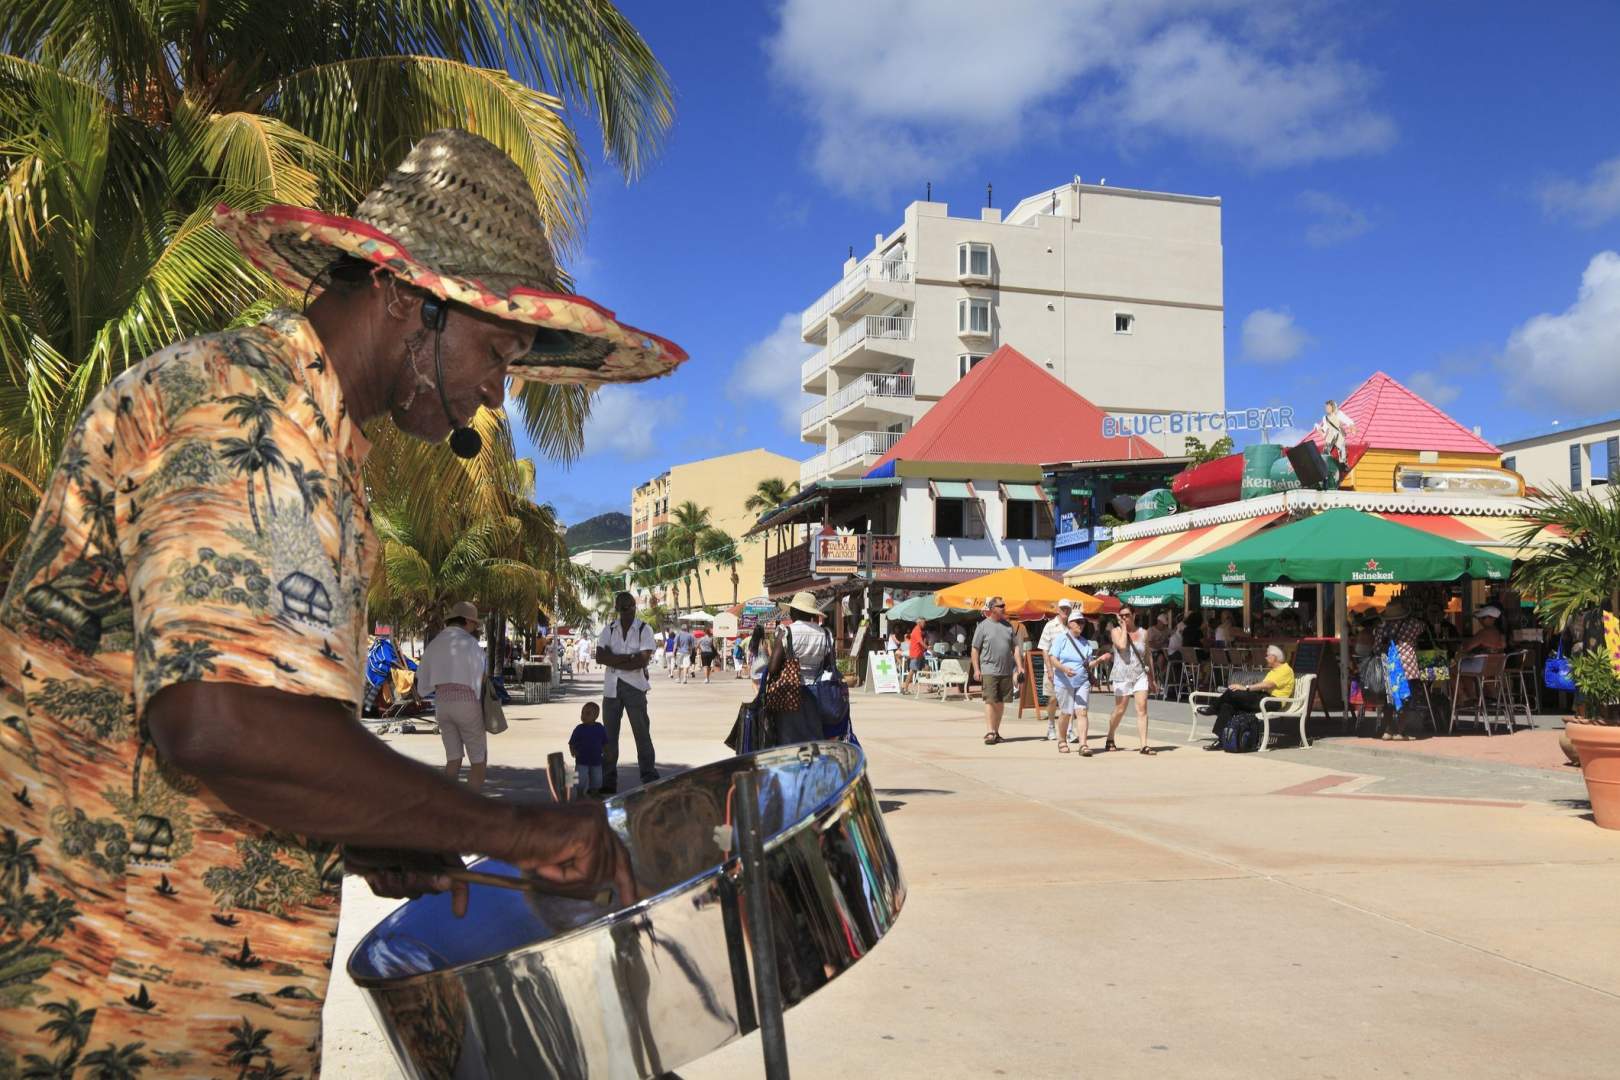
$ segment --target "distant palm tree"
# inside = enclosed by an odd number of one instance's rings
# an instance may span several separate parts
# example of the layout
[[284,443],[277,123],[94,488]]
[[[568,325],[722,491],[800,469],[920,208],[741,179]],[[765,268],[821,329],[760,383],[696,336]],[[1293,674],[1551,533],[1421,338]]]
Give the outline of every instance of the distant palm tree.
[[249,1018],[244,1016],[240,1023],[231,1027],[232,1038],[224,1048],[230,1056],[228,1063],[239,1067],[239,1077],[244,1076],[255,1061],[262,1057],[268,1059],[273,1055],[266,1042],[270,1034],[269,1029],[257,1029]]
[[26,1055],[24,1068],[18,1075],[21,1080],[70,1080],[76,1075],[76,1071],[80,1063],[78,1058],[79,1048],[70,1046],[59,1054],[55,1059],[48,1059],[38,1054],[31,1053]]
[[104,1049],[86,1055],[82,1065],[90,1070],[88,1074],[91,1080],[134,1080],[150,1064],[150,1060],[140,1052],[146,1043],[142,1041],[117,1046],[110,1041]]
[[256,533],[262,535],[263,531],[255,500],[255,475],[263,473],[266,498],[272,517],[275,512],[269,477],[269,471],[286,471],[285,459],[278,445],[266,431],[256,429],[248,438],[228,437],[221,440],[221,455],[231,468],[246,477],[247,504]]
[[[1513,539],[1522,546],[1531,546],[1535,553],[1519,565],[1512,578],[1515,587],[1536,600],[1538,611],[1560,630],[1583,612],[1605,608],[1620,614],[1620,494],[1609,488],[1577,493],[1560,488],[1537,497],[1523,516],[1527,522]],[[1562,534],[1562,538],[1543,535],[1548,528]]]
[[787,482],[775,476],[758,481],[755,491],[746,500],[744,506],[746,510],[762,514],[783,505],[797,493],[800,486],[798,481]]
[[328,497],[325,474],[319,470],[307,470],[301,462],[293,461],[289,466],[295,483],[300,493],[307,516],[312,514],[317,503]]
[[52,1045],[66,1040],[76,1050],[82,1048],[87,1041],[97,1012],[95,1008],[85,1010],[80,1008],[76,998],[69,997],[64,1002],[46,1002],[40,1009],[53,1018],[36,1028],[38,1032],[50,1034]]
[[42,843],[38,838],[22,841],[16,831],[6,828],[0,835],[0,885],[20,891],[25,889],[32,875],[37,874],[40,866],[39,859],[32,851]]
[[75,902],[48,888],[33,915],[33,921],[37,929],[24,948],[31,949],[44,940],[55,941],[63,935],[80,913]]

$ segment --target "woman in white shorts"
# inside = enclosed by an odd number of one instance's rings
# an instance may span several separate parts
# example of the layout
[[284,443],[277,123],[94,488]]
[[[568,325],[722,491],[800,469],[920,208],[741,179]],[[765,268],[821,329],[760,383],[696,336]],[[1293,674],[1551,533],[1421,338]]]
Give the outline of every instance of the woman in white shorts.
[[1086,636],[1086,622],[1082,612],[1074,611],[1070,616],[1065,632],[1056,636],[1052,641],[1048,657],[1058,714],[1057,729],[1058,748],[1060,753],[1068,753],[1070,724],[1074,725],[1080,747],[1080,756],[1093,756],[1089,744],[1089,700],[1091,668],[1098,660],[1095,644]]
[[1147,744],[1148,722],[1147,699],[1153,687],[1153,678],[1148,659],[1145,631],[1136,627],[1133,608],[1125,604],[1118,613],[1119,622],[1111,631],[1112,659],[1111,675],[1114,703],[1104,750],[1117,750],[1114,735],[1123,718],[1127,703],[1134,698],[1139,734],[1139,754],[1152,756],[1158,752]]
[[445,774],[454,782],[459,776],[463,755],[469,763],[468,788],[476,793],[483,786],[487,764],[487,740],[479,694],[486,669],[485,651],[479,644],[476,635],[481,622],[474,604],[462,602],[453,605],[445,627],[426,648],[417,673],[415,692],[420,696],[435,695],[435,714],[445,752]]

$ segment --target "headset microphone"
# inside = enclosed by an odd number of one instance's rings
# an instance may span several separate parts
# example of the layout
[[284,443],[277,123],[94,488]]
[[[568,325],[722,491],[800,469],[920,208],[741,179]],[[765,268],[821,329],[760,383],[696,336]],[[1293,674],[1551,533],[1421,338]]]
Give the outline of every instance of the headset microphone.
[[434,347],[435,371],[441,403],[446,417],[452,428],[448,444],[455,455],[463,459],[472,459],[480,453],[482,441],[478,432],[472,428],[459,425],[448,403],[442,364],[442,334],[447,322],[449,311],[449,302],[429,295],[422,304],[422,319],[425,326],[434,332]]

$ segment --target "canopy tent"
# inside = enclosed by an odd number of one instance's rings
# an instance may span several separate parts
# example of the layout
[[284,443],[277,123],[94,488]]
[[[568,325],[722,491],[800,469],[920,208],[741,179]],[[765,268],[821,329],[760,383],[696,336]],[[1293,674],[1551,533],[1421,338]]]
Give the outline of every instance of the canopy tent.
[[[1512,559],[1400,524],[1356,509],[1332,509],[1287,525],[1275,527],[1221,549],[1182,562],[1182,575],[1186,581],[1207,585],[1239,583],[1354,584],[1445,582],[1467,577],[1506,581],[1512,569]],[[1348,693],[1349,648],[1345,602],[1335,603],[1336,633],[1340,642],[1340,693]]]
[[1006,602],[1008,617],[1023,618],[1055,614],[1059,600],[1066,599],[1078,604],[1086,614],[1097,614],[1104,608],[1101,598],[1064,585],[1049,577],[1022,567],[1013,567],[938,590],[933,597],[937,604],[955,609],[982,609],[989,598],[999,596]]
[[930,596],[916,596],[900,602],[889,608],[885,613],[889,621],[910,623],[914,622],[955,621],[967,617],[964,612],[935,604]]
[[[1168,604],[1180,606],[1184,601],[1184,579],[1178,576],[1165,579],[1121,594],[1121,599],[1136,606],[1154,606]],[[1224,608],[1237,609],[1243,606],[1242,590],[1235,586],[1217,585],[1202,589],[1200,606],[1204,608]],[[1265,601],[1280,605],[1288,605],[1294,602],[1289,594],[1273,589],[1266,589]]]
[[678,621],[704,623],[709,623],[714,621],[713,617],[703,611],[699,610],[682,614],[677,617]]
[[1506,580],[1511,572],[1511,559],[1353,509],[1332,509],[1284,526],[1276,527],[1210,553],[1182,561],[1182,577],[1196,584],[1282,583],[1301,584],[1453,581],[1463,577]]

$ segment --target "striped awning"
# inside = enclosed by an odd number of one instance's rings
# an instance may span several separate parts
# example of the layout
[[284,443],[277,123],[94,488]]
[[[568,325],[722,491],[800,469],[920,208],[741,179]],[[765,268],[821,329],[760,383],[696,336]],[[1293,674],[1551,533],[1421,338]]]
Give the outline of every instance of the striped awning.
[[1382,513],[1381,517],[1391,521],[1514,559],[1529,558],[1538,546],[1560,543],[1565,539],[1562,531],[1555,528],[1546,529],[1529,545],[1521,545],[1516,537],[1521,536],[1526,522],[1522,517],[1505,516]]
[[1286,515],[1278,513],[1157,536],[1118,542],[1067,572],[1064,578],[1065,584],[1078,587],[1120,583],[1171,576],[1179,573],[1182,560],[1207,553],[1243,539],[1273,524]]

